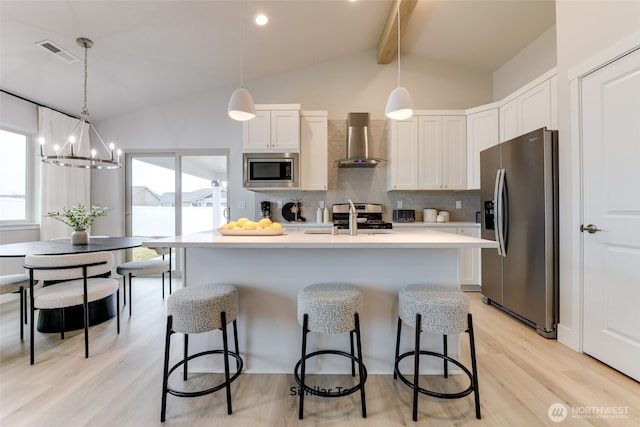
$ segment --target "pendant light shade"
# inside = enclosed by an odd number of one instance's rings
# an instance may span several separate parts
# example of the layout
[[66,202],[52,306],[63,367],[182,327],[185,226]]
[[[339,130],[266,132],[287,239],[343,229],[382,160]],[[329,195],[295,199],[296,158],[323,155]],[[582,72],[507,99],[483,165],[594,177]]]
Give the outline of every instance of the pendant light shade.
[[[242,18],[240,22],[240,87],[233,92],[229,101],[227,113],[231,119],[239,121],[247,121],[256,117],[256,111],[254,102],[252,97],[248,90],[243,87],[244,68],[243,59],[243,29]],[[244,15],[240,12],[240,16]]]
[[256,109],[251,94],[245,88],[241,87],[233,92],[228,105],[228,114],[230,118],[239,121],[246,121],[252,119],[256,116]]
[[391,93],[387,101],[385,111],[385,115],[392,120],[403,120],[407,119],[413,115],[413,103],[409,92],[403,87],[396,87]]

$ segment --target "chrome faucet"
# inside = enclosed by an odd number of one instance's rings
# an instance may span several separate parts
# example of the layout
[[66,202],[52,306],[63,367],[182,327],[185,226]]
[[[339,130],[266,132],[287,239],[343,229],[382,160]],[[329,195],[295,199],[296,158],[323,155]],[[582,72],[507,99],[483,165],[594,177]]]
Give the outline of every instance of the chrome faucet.
[[357,211],[354,204],[350,198],[348,201],[350,205],[349,218],[349,235],[354,236],[358,234],[357,225]]

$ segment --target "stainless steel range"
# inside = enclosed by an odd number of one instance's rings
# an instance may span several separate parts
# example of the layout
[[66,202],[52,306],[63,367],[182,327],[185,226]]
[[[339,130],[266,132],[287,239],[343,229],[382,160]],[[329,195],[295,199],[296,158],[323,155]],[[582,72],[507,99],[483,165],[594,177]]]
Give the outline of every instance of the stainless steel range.
[[[357,213],[357,229],[392,229],[392,223],[382,220],[383,206],[380,204],[360,203],[354,203]],[[334,226],[340,229],[349,229],[349,215],[350,207],[349,203],[333,204],[332,207],[332,217]]]

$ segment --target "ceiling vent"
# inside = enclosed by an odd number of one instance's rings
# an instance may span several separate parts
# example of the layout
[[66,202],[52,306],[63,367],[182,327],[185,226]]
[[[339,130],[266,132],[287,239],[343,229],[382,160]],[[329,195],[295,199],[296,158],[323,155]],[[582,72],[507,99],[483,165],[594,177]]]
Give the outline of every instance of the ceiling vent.
[[67,63],[74,63],[80,60],[75,56],[49,40],[45,40],[34,43],[47,51]]

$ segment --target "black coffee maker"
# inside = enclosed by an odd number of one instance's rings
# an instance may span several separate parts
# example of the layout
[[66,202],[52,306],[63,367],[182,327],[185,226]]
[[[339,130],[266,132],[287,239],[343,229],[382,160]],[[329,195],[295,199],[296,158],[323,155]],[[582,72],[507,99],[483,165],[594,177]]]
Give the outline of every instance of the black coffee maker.
[[261,201],[260,203],[261,207],[261,211],[262,215],[261,218],[267,218],[272,219],[271,202],[269,201]]

